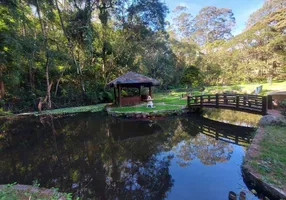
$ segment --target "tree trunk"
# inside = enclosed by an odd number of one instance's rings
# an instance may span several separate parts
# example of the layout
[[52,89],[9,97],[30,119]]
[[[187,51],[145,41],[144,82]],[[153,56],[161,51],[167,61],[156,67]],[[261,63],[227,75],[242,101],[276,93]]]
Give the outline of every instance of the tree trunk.
[[52,86],[52,82],[50,85],[49,71],[50,59],[49,53],[48,55],[49,50],[47,36],[44,27],[41,15],[40,8],[38,0],[36,0],[36,8],[39,19],[39,20],[41,27],[42,33],[44,37],[45,54],[46,56],[46,69],[45,73],[46,79],[46,95],[48,102],[48,109],[50,109],[52,108],[51,101],[51,96],[50,91]]
[[52,86],[52,82],[50,85],[49,74],[49,57],[47,57],[46,64],[46,70],[45,74],[46,78],[47,89],[46,94],[47,92],[48,107],[48,109],[51,109],[52,108],[51,101],[51,96],[50,91]]
[[0,98],[4,97],[5,93],[4,83],[3,80],[0,80]]
[[[80,77],[80,81],[83,94],[85,95],[86,91],[85,90],[85,85],[82,78],[82,70],[81,70],[79,62],[76,61],[76,57],[74,53],[74,47],[72,42],[69,37],[67,33],[64,25],[62,16],[61,11],[59,8],[58,4],[58,0],[55,0],[55,4],[59,15],[61,27],[63,31],[64,35],[68,41],[68,43],[70,54],[72,57],[72,59],[77,70],[77,73]],[[79,59],[79,54],[78,57]]]
[[58,89],[60,81],[64,73],[63,71],[61,74],[61,75],[57,81],[55,91],[55,96],[57,96]]

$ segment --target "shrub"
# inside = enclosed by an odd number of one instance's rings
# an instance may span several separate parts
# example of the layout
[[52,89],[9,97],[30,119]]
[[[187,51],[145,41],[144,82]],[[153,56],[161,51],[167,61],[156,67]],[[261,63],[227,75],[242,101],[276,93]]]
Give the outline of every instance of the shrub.
[[231,90],[233,90],[240,91],[241,89],[242,88],[238,85],[233,85],[235,86],[231,86]]

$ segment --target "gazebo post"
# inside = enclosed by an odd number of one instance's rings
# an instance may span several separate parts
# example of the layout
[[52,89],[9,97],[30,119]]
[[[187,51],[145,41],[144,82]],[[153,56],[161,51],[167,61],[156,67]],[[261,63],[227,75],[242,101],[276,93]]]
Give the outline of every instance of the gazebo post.
[[121,85],[116,86],[118,87],[118,105],[121,106]]
[[114,85],[114,100],[115,104],[117,99],[116,98],[116,87]]
[[149,96],[153,97],[152,96],[152,93],[151,86],[149,86]]
[[141,94],[141,86],[138,87],[139,93],[139,97]]

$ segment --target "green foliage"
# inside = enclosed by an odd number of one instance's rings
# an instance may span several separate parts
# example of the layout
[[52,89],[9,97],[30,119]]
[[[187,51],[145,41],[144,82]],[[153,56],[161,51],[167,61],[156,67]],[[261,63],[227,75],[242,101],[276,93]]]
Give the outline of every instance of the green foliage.
[[26,198],[33,200],[57,200],[61,198],[65,198],[67,200],[72,200],[72,194],[70,193],[60,193],[59,194],[58,189],[52,188],[53,193],[48,195],[46,194],[41,192],[41,188],[39,188],[40,184],[39,185],[37,181],[34,181],[33,186],[33,190],[29,189],[25,190],[20,189],[19,191],[17,188],[17,184],[15,183],[5,185],[0,188],[0,200],[9,200],[28,199]]
[[196,87],[202,85],[203,85],[203,79],[199,69],[198,68],[194,66],[190,66],[185,70],[183,75],[181,79],[181,83],[186,85],[190,87]]
[[2,187],[1,189],[0,187],[0,200],[7,200],[5,199],[13,200],[17,200],[18,198],[18,197],[14,188],[14,185],[16,185],[16,183],[11,183],[13,184],[7,184],[7,185]]
[[[279,9],[279,0],[272,2],[263,9],[263,17],[241,34],[232,38],[231,31],[235,21],[232,11],[226,8],[206,7],[201,10],[197,16],[192,16],[185,7],[179,6],[174,12],[174,19],[167,28],[165,20],[168,9],[161,0],[143,0],[127,2],[122,0],[116,1],[99,1],[89,2],[75,1],[62,4],[59,0],[51,1],[32,1],[24,0],[11,3],[4,3],[0,5],[0,90],[1,108],[5,111],[11,111],[16,113],[36,110],[40,99],[48,98],[43,104],[43,109],[80,106],[114,101],[113,92],[105,87],[108,82],[128,71],[134,71],[161,80],[161,85],[158,89],[163,90],[181,87],[186,84],[195,87],[200,86],[203,78],[206,85],[216,85],[246,83],[260,81],[285,79],[286,46],[285,31],[286,24],[285,15],[285,9]],[[201,74],[195,79],[188,71],[189,66],[196,66]]]
[[264,19],[269,15],[274,12],[281,9],[286,8],[286,2],[283,0],[273,0],[269,1],[265,1],[262,7],[257,10],[253,13],[251,14],[247,22],[247,27],[249,28],[251,27],[258,22]]

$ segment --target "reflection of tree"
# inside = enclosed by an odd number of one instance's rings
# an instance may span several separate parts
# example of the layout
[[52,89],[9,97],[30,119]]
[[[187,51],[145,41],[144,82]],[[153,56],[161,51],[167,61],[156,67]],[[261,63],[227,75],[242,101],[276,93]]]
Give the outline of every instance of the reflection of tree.
[[[196,158],[200,159],[201,162],[206,165],[213,165],[219,162],[225,162],[229,160],[233,151],[233,146],[225,142],[214,139],[216,138],[209,137],[203,134],[202,133],[202,127],[204,126],[204,122],[203,118],[199,120],[191,117],[192,118],[182,118],[176,131],[171,138],[177,143],[173,143],[173,151],[178,159],[178,164],[183,167],[189,165],[192,160]],[[196,121],[200,123],[195,123]]]
[[190,164],[190,161],[196,158],[200,159],[201,162],[206,165],[213,165],[219,162],[224,162],[228,161],[231,157],[231,155],[233,152],[233,146],[227,143],[222,141],[218,141],[213,138],[207,136],[203,134],[198,134],[197,136],[189,140],[181,142],[178,146],[174,147],[174,151],[176,155],[179,159],[178,163],[182,166],[186,166],[186,165]]
[[[111,118],[98,114],[89,115],[85,114],[66,118],[57,118],[50,117],[22,119],[7,123],[0,133],[5,131],[4,138],[0,139],[0,184],[9,183],[17,181],[22,184],[31,184],[36,178],[43,187],[58,187],[60,191],[71,192],[84,199],[164,199],[173,185],[173,181],[169,171],[170,162],[174,158],[182,167],[187,166],[195,159],[199,159],[204,165],[213,165],[219,162],[225,162],[229,160],[233,151],[233,145],[202,134],[205,126],[217,130],[223,135],[229,133],[229,129],[234,132],[242,129],[232,125],[228,126],[226,131],[223,130],[223,124],[195,116],[191,117],[173,117],[166,120],[141,121]],[[244,127],[243,131],[249,128]]]
[[[147,136],[133,139],[123,140],[118,140],[115,138],[123,138],[119,135],[111,136],[119,133],[110,128],[110,126],[126,129],[120,121],[96,115],[88,116],[79,116],[71,118],[57,119],[49,117],[40,120],[23,121],[12,124],[8,127],[11,137],[9,142],[5,146],[4,151],[0,153],[1,158],[0,163],[0,183],[8,183],[16,181],[22,184],[31,184],[36,178],[43,187],[58,187],[61,191],[74,192],[76,196],[84,198],[113,199],[163,199],[174,183],[169,173],[169,169],[170,162],[167,158],[156,156],[163,144],[166,136],[163,134],[151,134]],[[147,122],[146,125],[139,124],[142,131],[160,133],[160,128],[155,125],[149,126]]]
[[218,121],[224,121],[233,124],[247,126],[256,126],[258,122],[261,117],[260,115],[253,114],[242,112],[229,110],[221,109],[216,109],[208,108],[210,109],[205,109],[204,113],[204,117],[212,119]]

